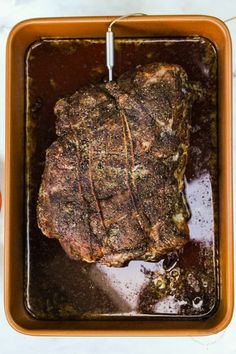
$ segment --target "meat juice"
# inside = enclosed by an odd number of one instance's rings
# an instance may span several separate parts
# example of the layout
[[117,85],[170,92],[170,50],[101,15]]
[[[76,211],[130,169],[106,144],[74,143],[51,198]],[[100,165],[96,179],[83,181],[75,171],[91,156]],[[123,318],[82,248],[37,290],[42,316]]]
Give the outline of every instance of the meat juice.
[[25,306],[32,316],[39,319],[72,320],[83,318],[119,318],[142,317],[186,319],[199,319],[208,317],[216,310],[219,300],[218,277],[218,213],[217,148],[217,54],[213,45],[209,40],[199,37],[185,38],[148,38],[116,39],[114,78],[138,65],[156,62],[179,64],[186,70],[190,81],[196,88],[204,92],[203,98],[193,104],[191,123],[189,156],[185,176],[185,191],[191,214],[189,222],[190,241],[182,251],[170,254],[158,262],[131,261],[127,267],[118,268],[70,260],[61,247],[57,240],[46,238],[37,227],[36,209],[38,193],[44,166],[46,149],[56,140],[54,106],[58,99],[72,94],[79,88],[92,83],[99,83],[107,79],[105,41],[101,39],[60,39],[46,38],[32,44],[26,54],[26,91],[25,164],[26,168],[25,181]]

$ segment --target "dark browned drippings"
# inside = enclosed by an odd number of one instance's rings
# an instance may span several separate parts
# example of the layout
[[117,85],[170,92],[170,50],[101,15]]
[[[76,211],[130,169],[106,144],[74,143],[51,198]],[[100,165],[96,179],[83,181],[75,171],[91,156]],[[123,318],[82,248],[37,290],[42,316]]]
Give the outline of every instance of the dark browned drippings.
[[131,261],[128,267],[119,269],[69,260],[57,241],[44,237],[37,226],[36,213],[37,197],[45,160],[45,151],[55,139],[55,118],[53,109],[58,99],[72,94],[81,86],[99,82],[108,76],[105,64],[105,44],[103,40],[63,40],[53,39],[43,40],[32,45],[28,52],[26,60],[26,99],[27,103],[26,138],[26,215],[27,235],[25,285],[25,304],[30,313],[37,318],[50,319],[70,319],[119,316],[148,316],[187,318],[207,315],[215,308],[218,300],[217,275],[217,234],[217,132],[216,127],[217,97],[217,58],[215,49],[209,41],[202,38],[190,38],[162,39],[126,39],[116,40],[116,54],[115,77],[139,64],[144,64],[156,61],[182,65],[188,74],[190,82],[199,82],[205,91],[204,98],[193,105],[190,154],[186,172],[186,193],[192,214],[189,224],[191,240],[180,254],[170,255],[158,263]]

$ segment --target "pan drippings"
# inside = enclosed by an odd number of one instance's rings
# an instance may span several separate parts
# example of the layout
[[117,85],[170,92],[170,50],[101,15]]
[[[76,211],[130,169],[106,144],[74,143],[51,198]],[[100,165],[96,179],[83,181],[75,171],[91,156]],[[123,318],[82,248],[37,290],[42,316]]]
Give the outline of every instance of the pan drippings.
[[116,64],[114,68],[114,78],[138,65],[156,62],[182,65],[196,89],[203,90],[203,99],[194,102],[191,121],[189,157],[185,175],[185,191],[191,215],[189,222],[190,236],[191,240],[180,253],[173,252],[159,262],[131,261],[127,267],[117,268],[71,260],[64,252],[56,240],[44,238],[37,225],[36,208],[39,188],[45,160],[45,151],[55,139],[55,117],[53,110],[58,99],[71,95],[80,87],[101,82],[107,75],[104,40],[44,39],[35,43],[29,48],[26,58],[26,212],[26,241],[25,306],[33,316],[40,319],[65,319],[127,317],[144,317],[197,318],[209,315],[215,310],[219,299],[218,286],[217,232],[218,214],[217,135],[217,54],[212,44],[204,38],[195,37],[191,38],[153,39],[149,38],[137,39],[116,39],[115,48]]

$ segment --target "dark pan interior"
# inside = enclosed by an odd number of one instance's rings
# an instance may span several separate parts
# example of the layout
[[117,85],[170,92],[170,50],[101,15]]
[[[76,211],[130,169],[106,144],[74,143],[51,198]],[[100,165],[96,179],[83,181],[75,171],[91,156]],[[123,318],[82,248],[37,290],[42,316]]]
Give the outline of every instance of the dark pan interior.
[[217,134],[217,56],[215,48],[210,41],[200,37],[149,39],[116,39],[115,77],[137,65],[155,62],[180,64],[186,70],[190,81],[202,86],[205,91],[204,99],[194,104],[192,113],[191,144],[185,179],[186,193],[192,216],[189,222],[191,240],[180,254],[172,254],[157,263],[133,261],[125,268],[110,268],[105,266],[70,260],[56,240],[49,239],[43,236],[37,225],[36,214],[37,197],[44,165],[46,150],[55,139],[55,117],[53,109],[58,99],[72,94],[81,86],[99,82],[107,78],[107,72],[105,64],[105,40],[87,39],[43,39],[30,46],[26,58],[26,135],[25,164],[26,168],[25,181],[25,226],[26,230],[25,249],[25,285],[24,300],[27,310],[37,319],[73,320],[83,318],[112,318],[163,317],[183,319],[200,319],[213,313],[219,301],[218,280],[218,247],[217,240],[218,216]]

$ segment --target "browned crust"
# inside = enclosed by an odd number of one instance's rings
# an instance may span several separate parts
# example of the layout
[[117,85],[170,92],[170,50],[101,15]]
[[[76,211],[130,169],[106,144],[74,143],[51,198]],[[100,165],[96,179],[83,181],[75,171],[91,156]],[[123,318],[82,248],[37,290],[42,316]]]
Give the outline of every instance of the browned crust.
[[154,63],[136,69],[133,73],[123,75],[118,81],[82,89],[69,98],[58,101],[54,110],[58,117],[56,127],[59,138],[47,151],[46,163],[39,194],[37,211],[39,227],[46,236],[57,238],[68,255],[74,259],[81,259],[87,262],[98,262],[111,266],[123,266],[133,259],[143,259],[149,261],[159,260],[165,254],[180,248],[189,240],[188,222],[189,214],[183,194],[184,186],[183,177],[187,161],[189,142],[189,122],[191,94],[186,73],[180,66]]

